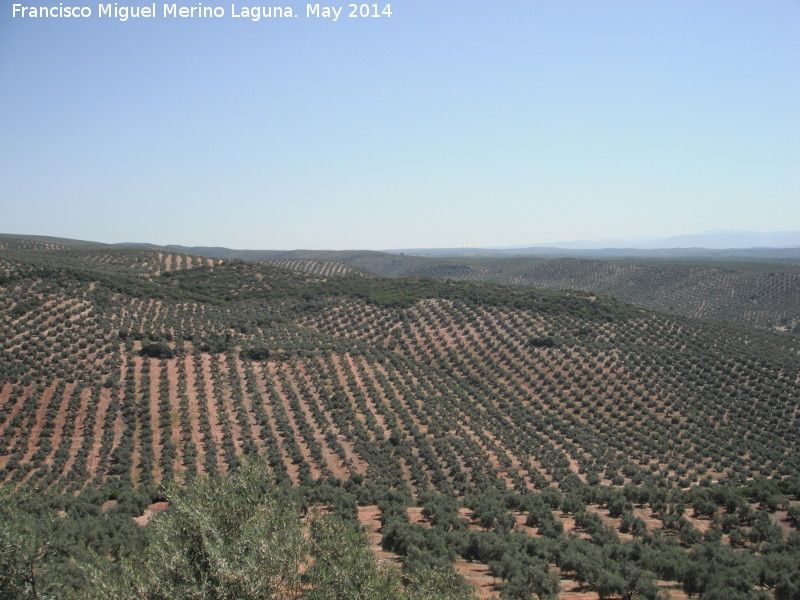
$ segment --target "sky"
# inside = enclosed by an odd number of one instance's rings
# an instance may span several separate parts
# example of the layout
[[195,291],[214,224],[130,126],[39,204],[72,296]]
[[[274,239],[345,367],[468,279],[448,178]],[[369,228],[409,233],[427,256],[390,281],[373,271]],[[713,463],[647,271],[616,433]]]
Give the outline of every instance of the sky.
[[42,0],[3,0],[0,18],[0,232],[57,236],[113,243],[126,241],[259,249],[361,249],[504,246],[591,239],[659,237],[713,230],[779,231],[800,229],[800,5],[794,0],[408,0],[390,3],[391,16],[348,18],[348,3],[325,5],[344,8],[338,20],[306,17],[306,4],[283,0],[299,17],[252,20],[232,15],[259,2],[178,2],[178,6],[222,7],[224,18],[163,18],[164,0],[156,1],[156,17],[121,20],[97,16],[97,1],[61,0],[62,7],[90,7],[91,18],[14,18],[13,3],[28,7],[60,5]]

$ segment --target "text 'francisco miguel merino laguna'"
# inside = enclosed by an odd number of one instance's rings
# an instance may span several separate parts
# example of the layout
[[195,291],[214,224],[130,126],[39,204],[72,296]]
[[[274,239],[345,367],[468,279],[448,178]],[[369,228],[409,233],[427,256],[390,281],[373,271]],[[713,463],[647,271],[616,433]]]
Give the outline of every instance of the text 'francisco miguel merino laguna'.
[[229,13],[223,6],[206,6],[201,3],[190,5],[181,5],[174,3],[135,5],[121,5],[117,3],[97,4],[96,12],[91,6],[66,6],[61,2],[56,6],[33,6],[22,4],[12,4],[12,18],[89,18],[93,16],[115,19],[122,21],[138,18],[223,18],[227,16],[258,21],[262,19],[304,17],[338,21],[340,17],[355,18],[370,18],[391,17],[391,4],[359,4],[337,5],[306,4],[305,14],[288,6],[239,6],[231,4]]

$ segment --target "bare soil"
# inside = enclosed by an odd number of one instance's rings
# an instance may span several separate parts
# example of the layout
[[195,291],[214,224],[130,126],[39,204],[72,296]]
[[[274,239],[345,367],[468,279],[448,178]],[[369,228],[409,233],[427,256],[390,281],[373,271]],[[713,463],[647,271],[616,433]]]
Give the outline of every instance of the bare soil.
[[65,463],[61,474],[59,480],[65,476],[72,469],[79,449],[82,445],[86,432],[84,426],[88,408],[88,403],[91,397],[91,390],[88,388],[84,388],[81,394],[81,401],[78,413],[76,417],[67,459]]
[[482,563],[472,562],[459,558],[454,563],[454,569],[458,574],[462,576],[467,583],[474,591],[476,597],[480,599],[496,598],[500,598],[500,591],[499,587],[501,580],[493,575],[488,566]]
[[173,465],[174,472],[182,475],[185,471],[184,460],[184,451],[181,438],[180,417],[181,413],[180,402],[178,395],[178,378],[179,380],[177,359],[173,358],[165,361],[165,364],[167,372],[168,394],[170,414],[170,439],[176,450]]
[[148,524],[152,517],[157,512],[166,511],[170,505],[166,502],[157,502],[151,504],[146,508],[141,516],[137,517],[132,517],[134,521],[140,526],[144,526]]
[[54,455],[60,444],[66,419],[66,415],[67,407],[75,387],[75,383],[68,383],[65,387],[60,405],[54,421],[55,426],[53,431],[53,435],[51,439],[51,451],[45,459],[44,464],[52,465]]
[[260,394],[260,399],[263,403],[264,409],[267,415],[269,426],[276,440],[279,452],[290,479],[294,485],[299,482],[299,468],[289,457],[287,453],[273,413],[272,402],[264,381],[265,376],[261,363],[253,362],[253,368],[255,373]]
[[584,587],[579,583],[570,579],[562,577],[560,583],[561,587],[561,591],[559,594],[559,600],[598,600],[599,596],[596,592]]
[[379,508],[375,505],[358,507],[358,519],[361,524],[366,529],[370,550],[373,552],[380,562],[400,566],[402,565],[402,560],[400,556],[394,553],[385,551],[381,546],[382,535],[380,531],[381,525],[380,519],[381,513]]
[[227,469],[221,455],[222,428],[220,424],[213,384],[213,376],[211,372],[211,363],[212,357],[207,354],[201,354],[202,374],[202,384],[204,388],[209,418],[209,423],[211,430],[207,433],[212,439],[217,450],[217,468],[220,473],[226,473]]
[[101,446],[102,434],[111,399],[111,390],[104,388],[100,390],[96,406],[90,408],[95,411],[95,419],[93,435],[94,442],[87,456],[87,470],[89,479],[94,478],[97,474],[97,469],[99,462],[99,451]]
[[[355,451],[352,443],[343,436],[339,428],[334,422],[331,416],[322,404],[319,408],[325,416],[328,422],[327,426],[336,436],[337,440],[344,450],[345,456],[350,462],[352,466],[350,470],[362,475],[366,475],[368,465]],[[305,371],[305,366],[301,363],[299,366],[300,373],[306,378],[306,382],[309,387],[312,387]],[[319,396],[317,392],[317,400],[319,400]]]
[[38,442],[44,423],[45,415],[59,380],[55,380],[43,391],[39,404],[39,409],[36,414],[36,418],[35,422],[31,428],[28,439],[27,449],[23,457],[21,462],[26,462],[30,460],[35,450],[39,446]]
[[202,475],[206,474],[204,463],[205,461],[205,449],[203,443],[203,434],[200,429],[199,414],[199,404],[196,387],[197,383],[197,378],[195,373],[193,355],[187,354],[184,358],[184,370],[186,374],[187,401],[191,426],[191,440],[196,449],[197,454],[196,467],[198,473]]
[[287,417],[289,425],[292,431],[292,435],[295,442],[299,448],[302,455],[303,459],[308,466],[313,478],[319,478],[321,474],[320,468],[313,459],[307,443],[301,434],[296,423],[296,416],[293,411],[290,404],[282,381],[277,375],[279,368],[276,363],[269,363],[269,368],[270,372],[273,377],[273,383],[280,399],[281,405]]
[[159,426],[159,384],[161,369],[160,361],[156,359],[150,359],[150,377],[148,394],[149,402],[150,427],[153,435],[153,475],[154,481],[158,483],[162,481],[161,455],[163,450],[162,433]]

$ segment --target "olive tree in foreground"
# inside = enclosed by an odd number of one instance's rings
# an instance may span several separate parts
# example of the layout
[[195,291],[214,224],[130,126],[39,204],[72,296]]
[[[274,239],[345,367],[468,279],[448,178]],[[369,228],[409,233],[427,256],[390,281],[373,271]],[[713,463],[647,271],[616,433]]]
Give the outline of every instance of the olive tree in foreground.
[[153,540],[143,554],[115,565],[99,562],[88,573],[94,584],[89,598],[168,600],[228,600],[360,598],[368,599],[453,600],[470,597],[463,581],[454,574],[432,572],[404,577],[398,569],[380,565],[366,546],[366,537],[332,516],[311,515],[307,523],[302,520],[296,507],[279,498],[270,488],[271,475],[250,461],[225,479],[197,479],[185,491],[175,487],[167,493],[171,509],[153,520]]
[[17,509],[14,498],[5,490],[0,490],[0,599],[13,598],[22,600],[28,598],[38,599],[51,597],[53,586],[50,576],[60,550],[48,537],[45,532],[47,524],[38,523],[33,517]]

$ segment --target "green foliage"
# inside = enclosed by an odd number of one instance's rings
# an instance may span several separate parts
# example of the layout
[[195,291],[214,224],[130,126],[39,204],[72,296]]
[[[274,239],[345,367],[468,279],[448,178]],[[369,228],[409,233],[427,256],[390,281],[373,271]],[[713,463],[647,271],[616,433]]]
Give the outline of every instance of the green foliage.
[[395,598],[446,600],[469,597],[462,584],[447,574],[431,573],[431,577],[443,585],[433,590],[420,574],[412,578],[406,588],[398,570],[378,565],[374,555],[366,548],[364,535],[333,517],[312,515],[308,525],[303,524],[297,508],[269,484],[270,474],[254,462],[246,462],[227,479],[196,479],[186,491],[173,486],[166,495],[171,509],[153,520],[153,539],[144,552],[112,565],[99,559],[86,567],[90,584],[81,597],[115,599],[148,599],[237,600],[282,598],[391,600]]
[[243,359],[253,360],[258,361],[263,361],[269,359],[270,353],[268,349],[261,347],[256,348],[248,348],[241,351],[241,355]]
[[42,304],[40,300],[36,298],[32,298],[32,299],[25,301],[17,303],[10,312],[12,317],[20,317],[26,314],[40,306]]
[[63,552],[50,537],[51,529],[46,522],[39,521],[16,507],[17,500],[5,490],[0,490],[0,598],[12,599],[43,598],[50,596],[54,588],[52,578],[56,560]]
[[140,353],[143,356],[152,357],[150,358],[166,359],[173,358],[176,354],[175,350],[169,347],[169,345],[164,342],[153,342],[151,343],[143,344]]
[[[90,593],[74,564],[91,562],[98,593],[183,597],[195,594],[248,595],[251,569],[263,589],[295,588],[318,594],[423,594],[429,580],[459,581],[450,567],[457,556],[489,565],[507,597],[547,596],[549,567],[553,563],[604,595],[654,598],[653,576],[722,597],[752,597],[762,587],[790,599],[796,587],[797,534],[785,541],[770,512],[787,509],[796,522],[800,486],[800,434],[796,413],[800,343],[790,336],[648,312],[582,292],[548,292],[477,282],[416,278],[405,280],[301,273],[239,261],[208,262],[164,251],[72,248],[2,252],[10,301],[0,308],[0,392],[6,400],[0,408],[0,480],[20,489],[21,532],[40,522],[43,541],[56,540],[63,554],[38,554],[43,588]],[[402,555],[404,572],[376,567],[354,523],[363,505],[380,506],[384,546]],[[174,509],[144,529],[133,522],[158,495],[156,481],[179,481],[199,498],[195,504],[177,488],[168,492]],[[216,475],[232,472],[249,457],[259,457],[273,469],[251,490],[233,476],[233,492]],[[258,561],[294,543],[310,568],[272,572]],[[325,505],[333,515],[306,527],[297,520],[308,506]],[[420,505],[425,524],[409,523],[406,508]],[[700,549],[722,546],[731,541],[730,553],[702,554]],[[705,536],[693,524],[694,515],[711,525]],[[639,510],[652,510],[655,523],[635,516]],[[565,519],[574,518],[578,531],[565,534]],[[28,593],[14,570],[15,593]],[[9,525],[8,538],[27,536]],[[726,578],[711,573],[719,561]],[[190,483],[200,471],[211,477]],[[298,528],[311,536],[292,539]],[[530,537],[517,522],[539,533]],[[246,543],[229,549],[230,538]]]

